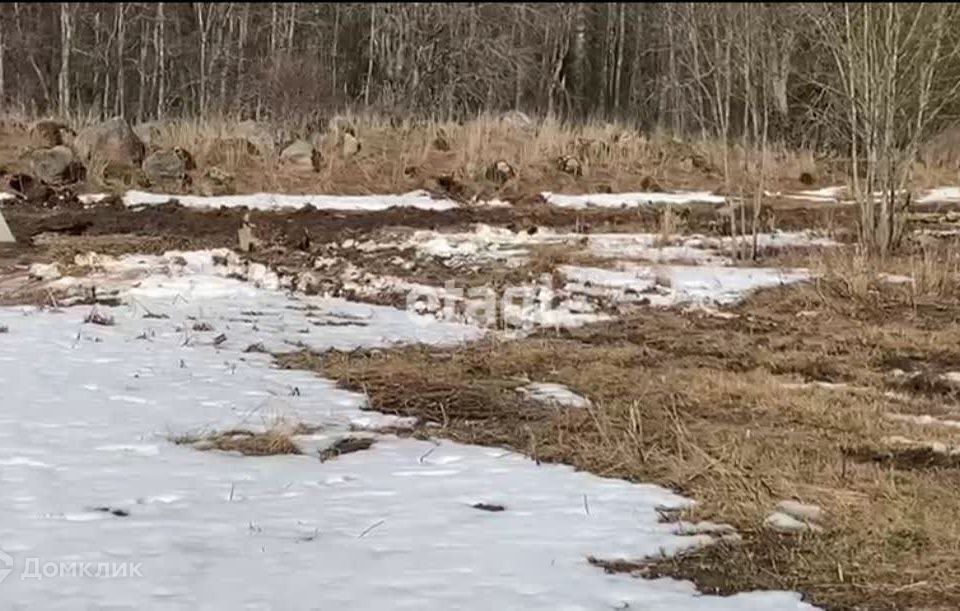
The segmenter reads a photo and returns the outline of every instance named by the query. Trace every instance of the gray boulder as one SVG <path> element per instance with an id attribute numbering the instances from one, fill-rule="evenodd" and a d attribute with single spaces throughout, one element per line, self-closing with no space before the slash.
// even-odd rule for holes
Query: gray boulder
<path id="1" fill-rule="evenodd" d="M 86 160 L 95 159 L 108 162 L 138 166 L 142 163 L 146 153 L 146 146 L 134 132 L 127 121 L 120 117 L 116 117 L 101 123 L 89 126 L 80 131 L 74 142 L 75 148 L 82 159 Z"/>
<path id="2" fill-rule="evenodd" d="M 533 126 L 533 122 L 527 114 L 517 110 L 512 110 L 501 115 L 500 119 L 502 123 L 514 128 L 528 128 Z"/>
<path id="3" fill-rule="evenodd" d="M 235 193 L 234 180 L 234 176 L 218 167 L 214 166 L 204 171 L 200 178 L 198 185 L 198 189 L 201 195 L 208 196 L 212 196 L 227 195 Z"/>
<path id="4" fill-rule="evenodd" d="M 184 150 L 176 148 L 174 149 L 157 151 L 147 156 L 142 165 L 142 169 L 152 184 L 160 185 L 181 186 L 188 181 L 188 170 L 192 169 L 192 157 Z"/>
<path id="5" fill-rule="evenodd" d="M 31 137 L 40 142 L 43 147 L 53 147 L 66 144 L 76 135 L 72 129 L 64 123 L 59 121 L 46 119 L 40 120 L 31 125 L 29 131 Z"/>
<path id="6" fill-rule="evenodd" d="M 296 140 L 284 148 L 280 155 L 280 159 L 282 163 L 302 169 L 319 171 L 322 159 L 318 150 L 311 144 L 304 140 Z"/>
<path id="7" fill-rule="evenodd" d="M 362 146 L 360 140 L 356 137 L 349 133 L 343 133 L 341 141 L 341 154 L 344 159 L 349 159 L 355 156 L 360 151 Z"/>
<path id="8" fill-rule="evenodd" d="M 237 126 L 235 136 L 253 145 L 261 156 L 267 157 L 275 154 L 275 145 L 273 132 L 265 125 L 252 120 L 246 120 L 241 122 Z"/>
<path id="9" fill-rule="evenodd" d="M 45 183 L 55 185 L 74 183 L 84 180 L 86 174 L 84 165 L 75 157 L 74 153 L 69 147 L 61 145 L 32 151 L 29 156 L 32 170 L 35 176 Z"/>
<path id="10" fill-rule="evenodd" d="M 149 147 L 154 147 L 161 146 L 166 132 L 170 125 L 165 121 L 148 121 L 150 122 L 140 123 L 132 128 L 135 134 Z"/>

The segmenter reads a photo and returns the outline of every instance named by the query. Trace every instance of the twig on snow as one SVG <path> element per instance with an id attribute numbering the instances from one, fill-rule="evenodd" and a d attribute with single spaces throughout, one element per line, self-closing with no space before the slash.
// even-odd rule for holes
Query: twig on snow
<path id="1" fill-rule="evenodd" d="M 358 537 L 358 539 L 363 537 L 370 532 L 375 529 L 382 525 L 386 520 L 381 520 L 366 528 Z"/>

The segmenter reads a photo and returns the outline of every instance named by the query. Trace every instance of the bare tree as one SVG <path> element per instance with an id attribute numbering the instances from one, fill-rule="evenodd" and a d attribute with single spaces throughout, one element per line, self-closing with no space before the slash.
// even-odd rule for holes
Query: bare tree
<path id="1" fill-rule="evenodd" d="M 74 25 L 73 20 L 73 8 L 71 4 L 66 2 L 60 2 L 60 66 L 58 80 L 58 89 L 59 111 L 61 115 L 66 116 L 71 108 L 70 100 L 71 86 L 70 60 L 72 47 Z"/>
<path id="2" fill-rule="evenodd" d="M 884 122 L 893 123 L 892 148 L 907 159 L 914 144 L 940 125 L 941 118 L 960 112 L 960 102 L 950 89 L 960 80 L 960 60 L 953 51 L 958 31 L 954 5 L 844 5 L 746 6 L 742 4 L 525 3 L 503 4 L 143 3 L 124 2 L 113 5 L 93 3 L 13 3 L 13 10 L 0 15 L 0 80 L 6 99 L 30 112 L 103 116 L 112 112 L 133 114 L 139 119 L 220 114 L 280 118 L 302 114 L 330 116 L 346 107 L 364 107 L 377 112 L 458 119 L 512 109 L 569 119 L 620 120 L 646 130 L 665 128 L 679 137 L 698 136 L 729 142 L 761 143 L 765 124 L 769 141 L 856 151 L 858 192 L 865 193 L 889 182 L 881 166 Z M 878 243 L 896 243 L 895 201 L 874 210 L 864 201 L 864 232 L 888 233 Z M 746 24 L 762 16 L 763 26 L 747 39 Z M 732 162 L 727 154 L 723 162 L 728 189 Z"/>
<path id="3" fill-rule="evenodd" d="M 860 241 L 869 251 L 882 256 L 897 246 L 902 236 L 905 210 L 909 202 L 912 165 L 920 145 L 934 126 L 944 107 L 956 99 L 960 83 L 950 72 L 960 52 L 960 39 L 957 35 L 960 10 L 956 4 L 909 4 L 885 3 L 817 7 L 811 11 L 822 42 L 834 61 L 835 71 L 823 85 L 837 100 L 850 149 L 852 193 L 859 206 Z"/>

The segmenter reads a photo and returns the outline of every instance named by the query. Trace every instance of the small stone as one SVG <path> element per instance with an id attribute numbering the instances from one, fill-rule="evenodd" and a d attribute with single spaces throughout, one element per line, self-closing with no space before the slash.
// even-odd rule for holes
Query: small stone
<path id="1" fill-rule="evenodd" d="M 73 152 L 69 147 L 60 145 L 45 149 L 34 150 L 30 155 L 32 171 L 42 181 L 48 184 L 66 184 L 82 181 L 86 176 L 86 169 L 83 164 L 76 159 Z"/>
<path id="2" fill-rule="evenodd" d="M 362 146 L 360 140 L 351 134 L 349 133 L 344 133 L 342 137 L 341 152 L 343 159 L 349 159 L 356 155 L 360 151 Z"/>
<path id="3" fill-rule="evenodd" d="M 557 167 L 562 172 L 576 176 L 582 176 L 583 170 L 581 162 L 576 158 L 569 155 L 561 156 L 557 161 Z"/>
<path id="4" fill-rule="evenodd" d="M 31 126 L 29 131 L 30 135 L 41 142 L 43 146 L 49 147 L 53 147 L 66 144 L 75 136 L 75 132 L 68 126 L 64 123 L 54 120 L 39 120 Z"/>
<path id="5" fill-rule="evenodd" d="M 280 155 L 280 161 L 285 164 L 297 167 L 306 170 L 320 171 L 322 159 L 320 153 L 316 150 L 312 144 L 304 140 L 296 140 L 283 149 Z"/>
<path id="6" fill-rule="evenodd" d="M 120 117 L 115 117 L 101 123 L 89 126 L 81 130 L 74 141 L 74 145 L 82 159 L 98 159 L 119 164 L 139 166 L 145 157 L 146 148 L 142 141 L 138 138 L 126 120 Z"/>
<path id="7" fill-rule="evenodd" d="M 486 178 L 498 184 L 502 185 L 517 175 L 516 171 L 506 160 L 499 160 L 488 168 L 486 174 Z"/>
<path id="8" fill-rule="evenodd" d="M 187 172 L 192 161 L 192 157 L 187 151 L 178 148 L 170 150 L 157 151 L 147 156 L 142 165 L 142 169 L 152 185 L 171 190 L 179 190 L 189 183 Z"/>
<path id="9" fill-rule="evenodd" d="M 255 226 L 250 221 L 248 212 L 244 217 L 242 225 L 238 231 L 238 239 L 239 247 L 242 252 L 250 252 L 258 248 L 262 245 L 262 241 L 254 235 Z"/>

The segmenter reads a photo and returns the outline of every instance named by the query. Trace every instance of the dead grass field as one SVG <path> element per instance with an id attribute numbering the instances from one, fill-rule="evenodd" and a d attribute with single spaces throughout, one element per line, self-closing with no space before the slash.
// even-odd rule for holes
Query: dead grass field
<path id="1" fill-rule="evenodd" d="M 141 135 L 149 134 L 148 150 L 181 147 L 190 152 L 197 163 L 196 176 L 215 166 L 232 176 L 237 193 L 268 192 L 361 194 L 403 192 L 424 187 L 460 200 L 499 198 L 515 201 L 533 197 L 542 190 L 577 193 L 675 189 L 733 190 L 724 179 L 723 166 L 729 167 L 731 186 L 746 183 L 745 152 L 736 145 L 727 149 L 715 141 L 681 141 L 660 133 L 645 134 L 624 125 L 604 123 L 568 127 L 553 120 L 537 120 L 526 126 L 485 115 L 462 124 L 425 121 L 393 123 L 374 115 L 337 116 L 325 126 L 259 124 L 255 131 L 233 119 L 173 120 L 134 126 Z M 815 157 L 812 152 L 770 149 L 766 165 L 773 169 L 767 187 L 772 190 L 813 188 L 842 182 L 842 169 L 836 160 Z M 7 172 L 24 171 L 29 167 L 23 155 L 42 144 L 28 130 L 33 121 L 22 117 L 7 117 L 0 122 L 0 163 Z M 297 137 L 309 141 L 322 154 L 318 169 L 292 167 L 279 161 L 280 148 Z M 102 167 L 89 168 L 86 192 L 143 186 L 135 174 L 104 181 Z M 345 157 L 342 153 L 342 132 L 347 125 L 362 145 L 358 153 Z M 491 166 L 505 160 L 516 173 L 506 181 L 490 175 Z M 83 124 L 73 120 L 72 128 L 79 131 Z M 575 159 L 574 166 L 564 166 L 567 159 Z"/>
<path id="2" fill-rule="evenodd" d="M 724 593 L 761 588 L 797 589 L 829 609 L 946 609 L 960 606 L 960 463 L 950 451 L 960 443 L 960 428 L 915 419 L 922 415 L 948 421 L 960 419 L 959 390 L 938 376 L 960 368 L 960 325 L 954 249 L 867 265 L 852 254 L 839 254 L 809 262 L 824 273 L 817 283 L 759 293 L 732 310 L 734 318 L 651 310 L 614 323 L 540 335 L 514 342 L 490 341 L 453 350 L 413 348 L 367 354 L 298 354 L 279 358 L 281 366 L 316 370 L 370 396 L 372 409 L 440 423 L 439 435 L 460 441 L 510 447 L 539 461 L 567 463 L 600 475 L 661 483 L 699 501 L 689 517 L 733 524 L 744 538 L 740 544 L 722 543 L 671 559 L 601 558 L 593 561 L 608 570 L 692 578 L 704 591 Z M 762 526 L 765 518 L 782 499 L 794 499 L 824 508 L 823 533 L 776 534 Z M 594 402 L 589 410 L 558 410 L 531 403 L 514 390 L 528 381 L 561 382 Z M 877 282 L 876 270 L 921 272 L 917 287 Z M 895 376 L 893 369 L 907 370 L 910 376 Z"/>

